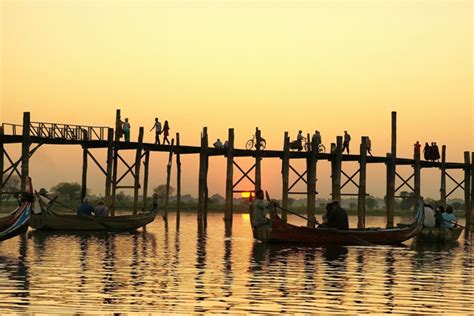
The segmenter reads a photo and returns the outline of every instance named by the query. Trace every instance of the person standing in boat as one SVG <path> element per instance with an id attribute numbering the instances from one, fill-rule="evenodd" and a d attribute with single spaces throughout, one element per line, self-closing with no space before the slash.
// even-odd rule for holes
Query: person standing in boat
<path id="1" fill-rule="evenodd" d="M 89 198 L 86 196 L 83 200 L 83 202 L 77 211 L 77 215 L 93 215 L 94 209 L 89 203 Z"/>
<path id="2" fill-rule="evenodd" d="M 130 132 L 131 126 L 128 120 L 128 118 L 125 118 L 125 122 L 123 124 L 123 129 L 125 140 L 125 142 L 130 142 Z"/>
<path id="3" fill-rule="evenodd" d="M 155 122 L 154 125 L 150 131 L 151 132 L 154 128 L 155 130 L 155 144 L 156 144 L 160 145 L 160 136 L 162 132 L 162 128 L 161 123 L 158 118 L 155 118 Z"/>
<path id="4" fill-rule="evenodd" d="M 100 217 L 106 217 L 109 215 L 109 211 L 105 204 L 103 200 L 100 200 L 98 204 L 94 210 L 94 212 L 95 216 Z"/>
<path id="5" fill-rule="evenodd" d="M 343 145 L 342 152 L 347 149 L 347 154 L 350 154 L 350 150 L 349 147 L 351 139 L 351 138 L 350 134 L 346 131 L 344 131 L 343 141 Z"/>
<path id="6" fill-rule="evenodd" d="M 258 227 L 263 225 L 269 223 L 270 220 L 266 217 L 266 209 L 268 208 L 268 204 L 267 203 L 264 199 L 264 194 L 263 190 L 258 190 L 255 197 L 254 204 L 254 210 L 252 216 L 252 222 L 254 227 Z"/>

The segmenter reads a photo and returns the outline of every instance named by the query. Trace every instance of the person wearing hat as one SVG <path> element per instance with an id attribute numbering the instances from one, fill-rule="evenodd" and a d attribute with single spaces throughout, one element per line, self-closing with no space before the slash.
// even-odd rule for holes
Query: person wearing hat
<path id="1" fill-rule="evenodd" d="M 89 216 L 93 215 L 94 211 L 94 209 L 89 203 L 89 198 L 86 196 L 83 200 L 83 202 L 77 211 L 77 215 L 89 215 Z"/>

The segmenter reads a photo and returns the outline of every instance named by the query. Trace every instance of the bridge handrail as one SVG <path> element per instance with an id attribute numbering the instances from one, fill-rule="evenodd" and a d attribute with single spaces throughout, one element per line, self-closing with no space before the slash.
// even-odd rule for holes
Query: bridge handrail
<path id="1" fill-rule="evenodd" d="M 85 126 L 73 124 L 39 122 L 38 122 L 30 122 L 30 136 L 54 139 L 83 140 L 106 140 L 108 127 L 102 126 Z M 23 131 L 23 126 L 20 124 L 6 123 L 2 123 L 3 133 L 7 135 L 14 135 L 12 136 L 22 135 Z M 7 133 L 9 128 L 12 133 Z"/>

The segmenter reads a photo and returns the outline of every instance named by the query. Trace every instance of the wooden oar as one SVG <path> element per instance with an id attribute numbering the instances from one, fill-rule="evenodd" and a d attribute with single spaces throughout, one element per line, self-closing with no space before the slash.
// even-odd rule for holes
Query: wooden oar
<path id="1" fill-rule="evenodd" d="M 455 222 L 453 222 L 443 219 L 445 222 L 452 224 L 456 226 L 458 226 L 464 229 L 468 229 L 466 227 L 459 224 Z"/>
<path id="2" fill-rule="evenodd" d="M 363 239 L 353 236 L 346 232 L 338 229 L 336 228 L 328 227 L 324 227 L 323 229 L 336 232 L 341 234 L 350 239 L 356 242 L 361 245 L 368 246 L 373 246 L 373 244 Z M 279 206 L 277 203 L 271 201 L 269 195 L 267 191 L 265 191 L 267 200 L 272 203 L 277 207 L 292 214 L 297 216 L 310 222 L 314 224 L 321 224 L 317 221 L 314 221 L 307 218 L 297 213 Z"/>

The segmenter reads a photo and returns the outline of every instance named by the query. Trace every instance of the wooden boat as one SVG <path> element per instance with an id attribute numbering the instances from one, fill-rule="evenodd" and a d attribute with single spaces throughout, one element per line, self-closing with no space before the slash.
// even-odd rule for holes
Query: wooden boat
<path id="1" fill-rule="evenodd" d="M 424 241 L 431 242 L 448 242 L 457 241 L 459 237 L 463 230 L 463 228 L 459 226 L 455 226 L 450 229 L 445 227 L 441 228 L 437 227 L 432 228 L 424 227 L 417 236 L 417 239 Z"/>
<path id="2" fill-rule="evenodd" d="M 377 228 L 340 230 L 333 228 L 322 227 L 314 228 L 293 225 L 285 222 L 278 216 L 274 208 L 270 208 L 270 213 L 271 219 L 268 223 L 258 227 L 252 227 L 255 238 L 260 241 L 274 243 L 294 243 L 309 244 L 321 246 L 332 245 L 394 245 L 399 244 L 416 236 L 422 227 L 417 220 L 412 224 L 405 227 L 387 228 L 388 229 Z"/>
<path id="3" fill-rule="evenodd" d="M 150 212 L 133 215 L 127 215 L 103 217 L 99 217 L 84 215 L 67 215 L 59 214 L 52 210 L 46 208 L 41 202 L 40 198 L 38 198 L 41 209 L 41 214 L 31 214 L 30 226 L 35 229 L 46 230 L 75 231 L 133 231 L 154 221 L 157 211 L 156 209 L 151 210 Z"/>
<path id="4" fill-rule="evenodd" d="M 25 192 L 22 195 L 20 199 L 20 204 L 18 208 L 17 208 L 7 216 L 0 219 L 0 241 L 3 241 L 24 233 L 28 230 L 34 199 L 33 195 Z M 31 181 L 30 179 L 29 191 L 32 191 Z"/>

